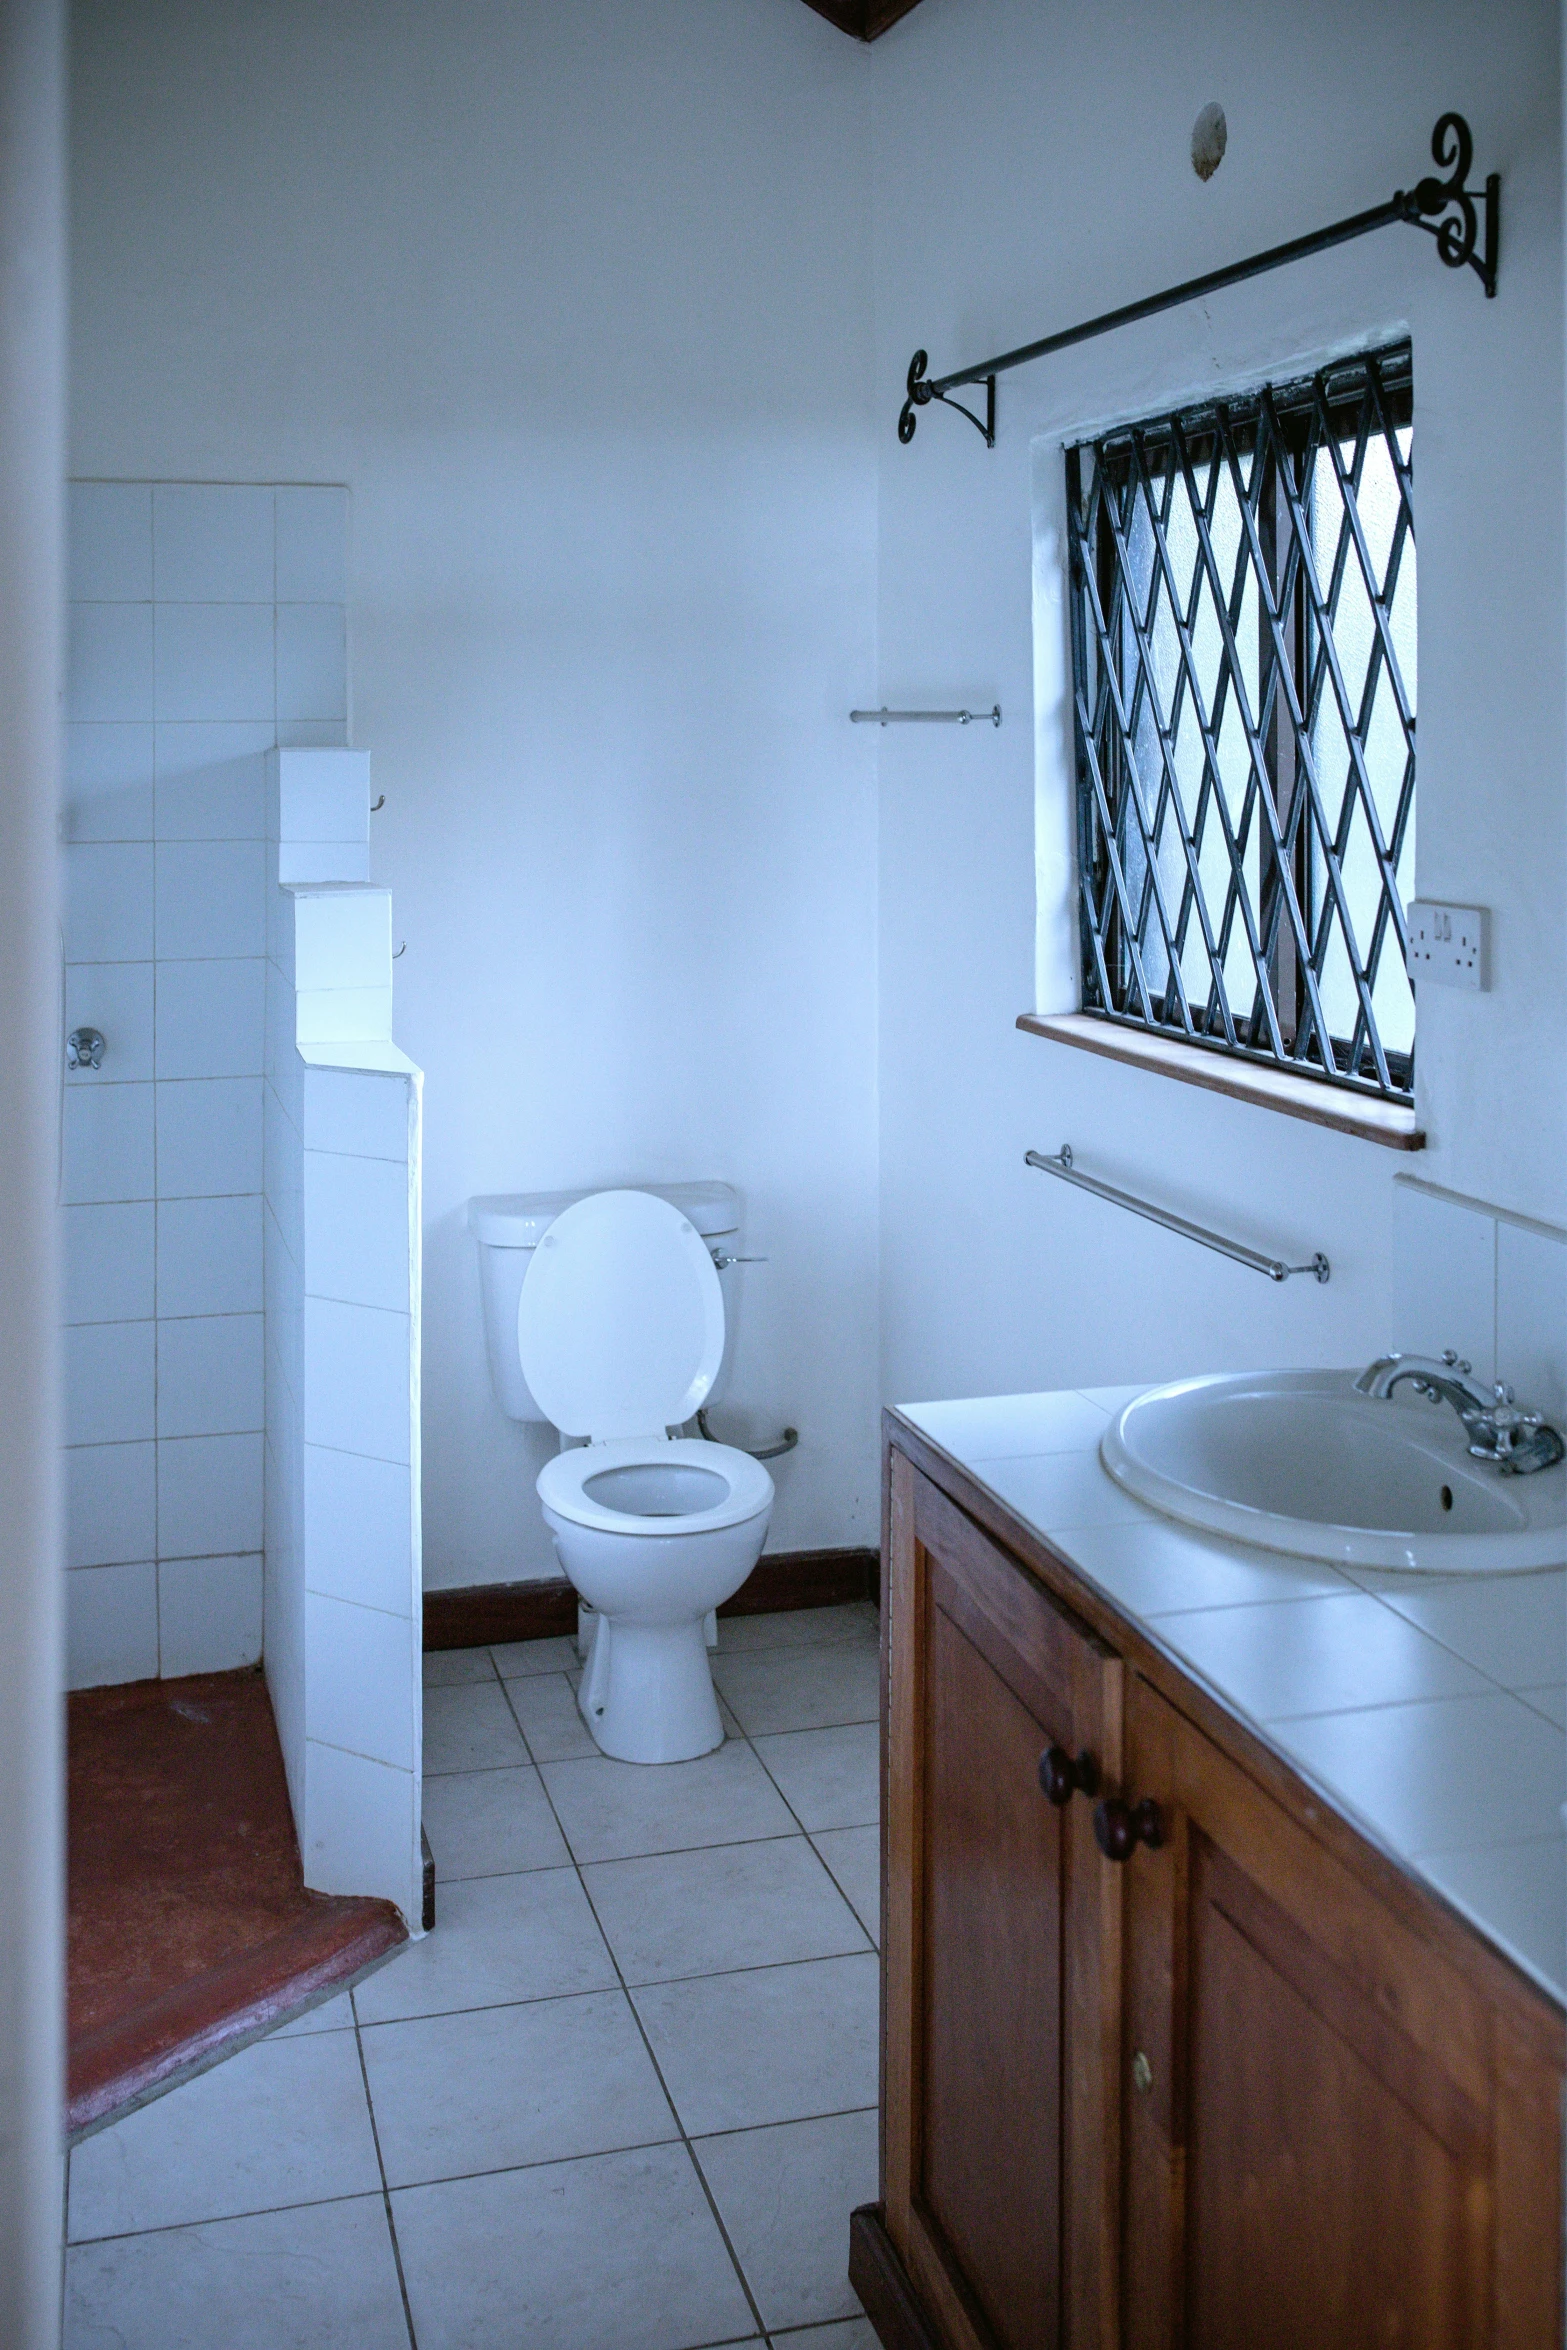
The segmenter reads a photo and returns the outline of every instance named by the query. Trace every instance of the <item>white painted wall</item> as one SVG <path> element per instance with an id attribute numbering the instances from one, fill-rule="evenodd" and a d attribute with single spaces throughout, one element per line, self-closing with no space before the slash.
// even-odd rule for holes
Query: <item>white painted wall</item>
<path id="1" fill-rule="evenodd" d="M 0 1122 L 0 1690 L 0 2120 L 0 2340 L 11 2350 L 47 2350 L 59 2340 L 64 1951 L 60 1548 L 56 1194 L 60 1051 L 54 831 L 59 774 L 58 699 L 63 672 L 64 66 L 62 11 L 49 0 L 0 0 L 0 1014 L 6 1042 L 6 1115 Z"/>
<path id="2" fill-rule="evenodd" d="M 531 1486 L 550 1437 L 504 1421 L 490 1394 L 466 1201 L 471 1194 L 634 1179 L 724 1178 L 741 1188 L 752 1250 L 724 1433 L 755 1440 L 792 1421 L 803 1444 L 780 1468 L 771 1542 L 781 1548 L 875 1539 L 875 755 L 844 718 L 873 682 L 875 466 L 871 446 L 870 56 L 793 0 L 590 0 L 578 7 L 244 5 L 244 0 L 87 0 L 74 31 L 73 467 L 99 475 L 347 482 L 352 490 L 353 739 L 376 755 L 375 877 L 397 893 L 399 1041 L 425 1070 L 425 1577 L 449 1585 L 553 1568 Z"/>
<path id="3" fill-rule="evenodd" d="M 885 1391 L 908 1398 L 1145 1378 L 1210 1367 L 1364 1359 L 1388 1344 L 1393 1318 L 1391 1203 L 1399 1171 L 1557 1227 L 1567 1218 L 1564 881 L 1561 141 L 1557 10 L 1543 0 L 1477 13 L 1457 0 L 1326 1 L 1306 17 L 1213 0 L 1183 8 L 1047 11 L 1027 0 L 930 0 L 875 47 L 881 700 L 1005 706 L 1003 729 L 881 737 L 881 1294 Z M 1060 704 L 1060 444 L 1092 426 L 1407 329 L 1414 342 L 1420 658 L 1419 889 L 1494 909 L 1495 987 L 1484 997 L 1427 989 L 1419 1013 L 1419 1104 L 1431 1147 L 1417 1160 L 1013 1032 L 1035 995 L 1035 801 L 1048 836 L 1071 789 L 1070 726 Z M 1481 173 L 1504 174 L 1499 299 L 1439 266 L 1429 239 L 1402 227 L 1001 379 L 999 447 L 990 454 L 961 419 L 927 411 L 908 449 L 893 437 L 910 352 L 925 345 L 937 375 L 1372 204 L 1426 170 L 1432 124 L 1451 105 L 1469 115 Z M 1023 1169 L 1023 1150 L 1066 1141 L 1088 1168 L 1270 1248 L 1329 1253 L 1334 1279 L 1280 1289 Z M 1210 97 L 1229 115 L 1229 155 L 1205 188 L 1187 160 L 1192 119 Z M 1056 903 L 1061 873 L 1047 866 L 1041 900 Z"/>
<path id="4" fill-rule="evenodd" d="M 1558 24 L 1546 0 L 1491 11 L 1405 0 L 1373 15 L 1333 0 L 1300 23 L 1216 0 L 1168 17 L 1147 3 L 1062 20 L 1026 0 L 933 0 L 865 52 L 789 0 L 379 10 L 89 0 L 77 29 L 74 463 L 91 472 L 347 480 L 353 487 L 354 730 L 388 795 L 373 872 L 398 892 L 398 1039 L 427 1071 L 425 1417 L 426 1581 L 455 1584 L 549 1566 L 531 1485 L 547 1437 L 506 1423 L 490 1398 L 465 1200 L 476 1191 L 716 1175 L 741 1186 L 751 1249 L 728 1433 L 802 1426 L 802 1451 L 780 1468 L 774 1546 L 866 1539 L 874 1525 L 876 1368 L 894 1398 L 1148 1376 L 1212 1364 L 1364 1358 L 1389 1337 L 1395 1154 L 1016 1034 L 1036 995 L 1035 819 L 1070 788 L 1050 487 L 1061 439 L 1112 417 L 1407 329 L 1415 345 L 1422 659 L 1419 887 L 1492 906 L 1496 986 L 1480 999 L 1428 990 L 1420 1025 L 1423 1180 L 1519 1217 L 1567 1223 L 1563 1109 L 1562 295 Z M 957 418 L 927 414 L 910 449 L 892 436 L 909 352 L 923 342 L 939 370 L 1372 202 L 1425 169 L 1432 121 L 1458 103 L 1504 182 L 1503 291 L 1493 305 L 1401 228 L 1005 380 L 994 454 Z M 1023 1150 L 1067 1139 L 1089 1166 L 1271 1247 L 1330 1253 L 1334 1282 L 1278 1289 L 1024 1171 Z M 850 732 L 844 711 L 866 699 L 1004 704 L 1002 730 Z M 1206 188 L 1186 160 L 1191 119 L 1215 95 L 1229 111 L 1230 154 Z"/>

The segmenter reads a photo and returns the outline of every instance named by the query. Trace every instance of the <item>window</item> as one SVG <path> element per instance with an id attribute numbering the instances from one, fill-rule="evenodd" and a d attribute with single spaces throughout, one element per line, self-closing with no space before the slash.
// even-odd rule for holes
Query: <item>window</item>
<path id="1" fill-rule="evenodd" d="M 1083 1007 L 1108 1019 L 1399 1102 L 1412 1094 L 1415 1009 L 1406 967 L 1405 897 L 1412 889 L 1415 839 L 1416 564 L 1413 521 L 1411 352 L 1407 343 L 1291 383 L 1151 420 L 1067 451 Z"/>

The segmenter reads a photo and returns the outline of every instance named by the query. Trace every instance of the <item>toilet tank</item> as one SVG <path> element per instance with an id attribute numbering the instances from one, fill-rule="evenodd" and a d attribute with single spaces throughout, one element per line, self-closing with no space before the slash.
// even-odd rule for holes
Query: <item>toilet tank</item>
<path id="1" fill-rule="evenodd" d="M 716 1181 L 684 1184 L 597 1185 L 548 1193 L 480 1196 L 469 1201 L 469 1223 L 478 1243 L 486 1346 L 494 1390 L 504 1412 L 515 1420 L 548 1423 L 524 1379 L 517 1346 L 518 1304 L 533 1249 L 555 1218 L 570 1206 L 605 1189 L 640 1189 L 664 1200 L 683 1213 L 718 1258 L 738 1255 L 739 1197 L 731 1186 Z M 719 1266 L 725 1306 L 725 1353 L 709 1402 L 722 1391 L 731 1348 L 734 1324 L 732 1270 Z"/>

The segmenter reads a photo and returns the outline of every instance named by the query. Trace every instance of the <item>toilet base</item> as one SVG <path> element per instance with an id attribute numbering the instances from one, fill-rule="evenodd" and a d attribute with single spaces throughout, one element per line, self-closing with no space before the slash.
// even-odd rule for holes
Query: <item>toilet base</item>
<path id="1" fill-rule="evenodd" d="M 599 1613 L 594 1620 L 591 1648 L 578 1691 L 578 1707 L 599 1750 L 614 1759 L 643 1764 L 673 1763 L 697 1758 L 722 1744 L 725 1736 L 712 1683 L 703 1617 L 665 1624 L 644 1624 Z"/>

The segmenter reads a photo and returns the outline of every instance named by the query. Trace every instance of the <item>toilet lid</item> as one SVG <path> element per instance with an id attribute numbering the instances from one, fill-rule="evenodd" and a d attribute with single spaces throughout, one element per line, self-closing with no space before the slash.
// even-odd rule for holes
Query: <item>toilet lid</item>
<path id="1" fill-rule="evenodd" d="M 691 1418 L 711 1390 L 723 1355 L 724 1315 L 719 1278 L 706 1243 L 677 1208 L 642 1191 L 597 1193 L 564 1210 L 541 1237 L 523 1282 L 518 1310 L 518 1347 L 524 1378 L 541 1408 L 561 1433 L 601 1440 L 663 1432 Z"/>

